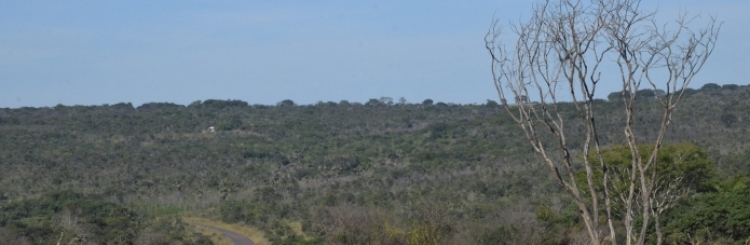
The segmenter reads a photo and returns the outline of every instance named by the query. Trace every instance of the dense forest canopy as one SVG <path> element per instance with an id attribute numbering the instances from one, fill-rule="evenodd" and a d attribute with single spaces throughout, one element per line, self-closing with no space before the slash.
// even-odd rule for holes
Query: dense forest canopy
<path id="1" fill-rule="evenodd" d="M 273 105 L 254 105 L 238 100 L 206 100 L 184 105 L 169 103 L 148 103 L 135 107 L 129 103 L 95 106 L 57 106 L 50 108 L 0 109 L 0 239 L 15 244 L 48 244 L 58 240 L 62 230 L 70 240 L 77 234 L 105 244 L 114 237 L 135 243 L 153 240 L 199 244 L 206 241 L 185 231 L 182 224 L 149 216 L 162 210 L 209 210 L 208 215 L 229 222 L 241 222 L 262 228 L 274 244 L 432 244 L 515 244 L 520 241 L 537 244 L 563 244 L 573 242 L 581 227 L 575 211 L 528 146 L 522 131 L 511 122 L 505 111 L 493 100 L 484 104 L 460 105 L 427 100 L 413 104 L 385 97 L 362 103 L 344 101 L 299 105 L 288 99 Z M 740 243 L 750 236 L 747 215 L 750 151 L 750 90 L 749 86 L 708 84 L 699 89 L 691 89 L 683 105 L 675 113 L 666 144 L 687 144 L 705 157 L 700 166 L 711 166 L 712 170 L 700 172 L 701 185 L 663 221 L 673 243 L 685 244 L 699 239 Z M 615 149 L 624 143 L 619 131 L 620 117 L 616 95 L 608 100 L 596 100 L 596 108 L 604 113 L 600 120 L 604 147 Z M 642 100 L 637 106 L 647 114 L 636 119 L 636 130 L 652 133 L 659 122 L 647 113 L 656 107 L 655 100 Z M 286 224 L 299 221 L 307 237 L 296 235 Z M 721 212 L 722 217 L 701 217 L 706 211 Z M 660 91 L 642 90 L 643 96 L 660 96 Z M 75 224 L 62 222 L 64 215 L 78 218 Z M 568 125 L 574 131 L 581 125 Z"/>

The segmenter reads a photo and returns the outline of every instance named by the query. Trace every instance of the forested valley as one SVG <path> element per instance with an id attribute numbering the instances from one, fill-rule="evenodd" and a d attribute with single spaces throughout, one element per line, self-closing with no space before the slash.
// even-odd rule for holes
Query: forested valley
<path id="1" fill-rule="evenodd" d="M 287 99 L 275 105 L 254 105 L 238 100 L 206 100 L 184 105 L 169 103 L 149 103 L 136 107 L 129 103 L 94 106 L 57 106 L 49 108 L 0 109 L 0 244 L 49 244 L 85 241 L 89 244 L 213 244 L 206 236 L 192 232 L 181 219 L 184 214 L 259 228 L 271 244 L 573 244 L 584 235 L 578 212 L 528 143 L 527 138 L 499 104 L 491 100 L 484 104 L 455 104 L 426 100 L 412 103 L 385 97 L 361 103 L 344 101 L 299 105 Z M 689 152 L 690 159 L 667 170 L 686 172 L 693 189 L 660 219 L 668 244 L 748 244 L 750 238 L 750 86 L 709 84 L 686 92 L 686 99 L 673 116 L 664 147 L 665 160 L 677 152 Z M 611 149 L 613 162 L 617 160 L 617 150 L 623 143 L 621 102 L 615 96 L 595 101 L 604 148 Z M 643 90 L 634 127 L 644 135 L 658 131 L 660 117 L 654 91 Z M 571 131 L 584 130 L 581 125 L 567 125 Z M 568 108 L 570 117 L 577 117 L 575 108 Z M 572 142 L 581 142 L 575 135 L 568 135 Z M 573 105 L 559 102 L 561 110 Z"/>

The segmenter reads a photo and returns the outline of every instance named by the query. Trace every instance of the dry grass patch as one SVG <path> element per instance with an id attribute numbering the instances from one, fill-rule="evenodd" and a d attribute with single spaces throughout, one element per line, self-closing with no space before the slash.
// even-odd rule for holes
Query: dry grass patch
<path id="1" fill-rule="evenodd" d="M 288 222 L 288 225 L 296 235 L 303 237 L 303 238 L 305 241 L 309 241 L 311 238 L 302 230 L 302 226 L 301 222 L 297 221 L 291 221 L 293 222 Z"/>

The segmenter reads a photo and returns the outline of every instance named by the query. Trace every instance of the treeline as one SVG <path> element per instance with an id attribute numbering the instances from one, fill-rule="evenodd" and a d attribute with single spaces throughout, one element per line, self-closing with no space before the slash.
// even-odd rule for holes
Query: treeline
<path id="1" fill-rule="evenodd" d="M 730 84 L 721 85 L 714 83 L 707 83 L 699 89 L 686 88 L 683 90 L 681 89 L 677 91 L 669 91 L 672 93 L 677 95 L 682 94 L 686 96 L 693 95 L 701 92 L 705 92 L 709 93 L 713 92 L 730 91 L 734 91 L 739 89 L 743 89 L 748 87 L 748 85 L 744 85 Z M 649 99 L 660 97 L 666 95 L 666 91 L 662 89 L 653 89 L 647 88 L 636 91 L 636 95 L 638 98 Z M 625 91 L 621 91 L 619 92 L 614 92 L 610 93 L 607 97 L 609 101 L 617 101 L 621 100 L 623 96 L 630 96 L 629 92 Z"/>
<path id="2" fill-rule="evenodd" d="M 136 107 L 128 103 L 98 106 L 58 106 L 50 108 L 0 109 L 0 206 L 9 207 L 34 202 L 48 194 L 69 191 L 85 197 L 92 196 L 139 214 L 165 209 L 206 210 L 214 218 L 258 226 L 276 244 L 499 244 L 507 243 L 564 244 L 579 238 L 581 225 L 575 210 L 534 154 L 523 134 L 499 105 L 492 101 L 479 105 L 459 105 L 426 100 L 416 104 L 384 97 L 361 103 L 343 101 L 301 105 L 287 99 L 275 105 L 253 105 L 239 100 L 216 100 L 196 101 L 186 106 L 169 103 L 149 103 Z M 714 90 L 704 87 L 689 95 L 673 117 L 667 143 L 692 143 L 703 151 L 714 168 L 709 181 L 714 184 L 689 198 L 680 207 L 712 208 L 710 201 L 725 198 L 743 206 L 748 200 L 731 193 L 742 193 L 743 177 L 734 175 L 750 171 L 750 133 L 750 90 L 745 86 Z M 675 234 L 691 234 L 691 238 L 673 238 L 679 243 L 696 238 L 693 232 L 703 234 L 701 239 L 740 241 L 744 233 L 722 233 L 715 230 L 719 223 L 704 229 L 700 225 L 710 223 L 709 219 L 687 220 L 690 216 L 678 216 L 703 209 L 681 209 L 669 222 L 682 219 L 678 224 L 664 223 Z M 620 101 L 596 100 L 595 106 L 603 113 L 600 122 L 604 145 L 609 148 L 622 144 Z M 646 134 L 657 131 L 659 117 L 656 100 L 642 100 L 637 108 L 646 113 L 636 119 L 636 129 Z M 3 225 L 6 234 L 27 239 L 24 232 L 10 228 L 10 222 Z M 50 241 L 66 228 L 54 226 L 41 241 Z M 571 118 L 576 116 L 571 104 L 561 103 L 558 108 Z M 288 224 L 301 221 L 302 235 Z M 744 223 L 733 222 L 725 227 L 745 228 Z M 43 220 L 54 220 L 54 216 L 28 215 Z M 742 221 L 744 210 L 730 216 Z M 572 132 L 584 129 L 579 125 L 568 125 Z M 25 220 L 23 212 L 13 219 L 17 223 Z M 0 215 L 15 211 L 0 208 Z M 582 143 L 581 139 L 572 138 L 572 144 Z"/>

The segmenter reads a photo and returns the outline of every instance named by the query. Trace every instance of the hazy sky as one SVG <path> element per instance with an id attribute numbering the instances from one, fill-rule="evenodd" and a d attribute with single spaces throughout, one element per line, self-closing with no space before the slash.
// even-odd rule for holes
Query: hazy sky
<path id="1" fill-rule="evenodd" d="M 149 102 L 171 102 L 182 104 L 209 99 L 238 99 L 254 104 L 273 104 L 289 98 L 300 104 L 345 100 L 362 102 L 383 96 L 404 97 L 410 102 L 420 102 L 428 98 L 438 101 L 458 103 L 484 103 L 488 99 L 496 99 L 483 38 L 494 15 L 505 23 L 530 16 L 531 0 L 457 1 L 350 1 L 100 1 L 20 1 L 0 0 L 0 107 L 72 105 L 94 105 L 130 102 L 137 106 Z M 698 87 L 707 82 L 745 84 L 750 81 L 750 0 L 644 0 L 648 8 L 660 7 L 660 20 L 675 19 L 679 9 L 705 14 L 715 14 L 725 23 L 715 53 L 691 87 Z"/>

